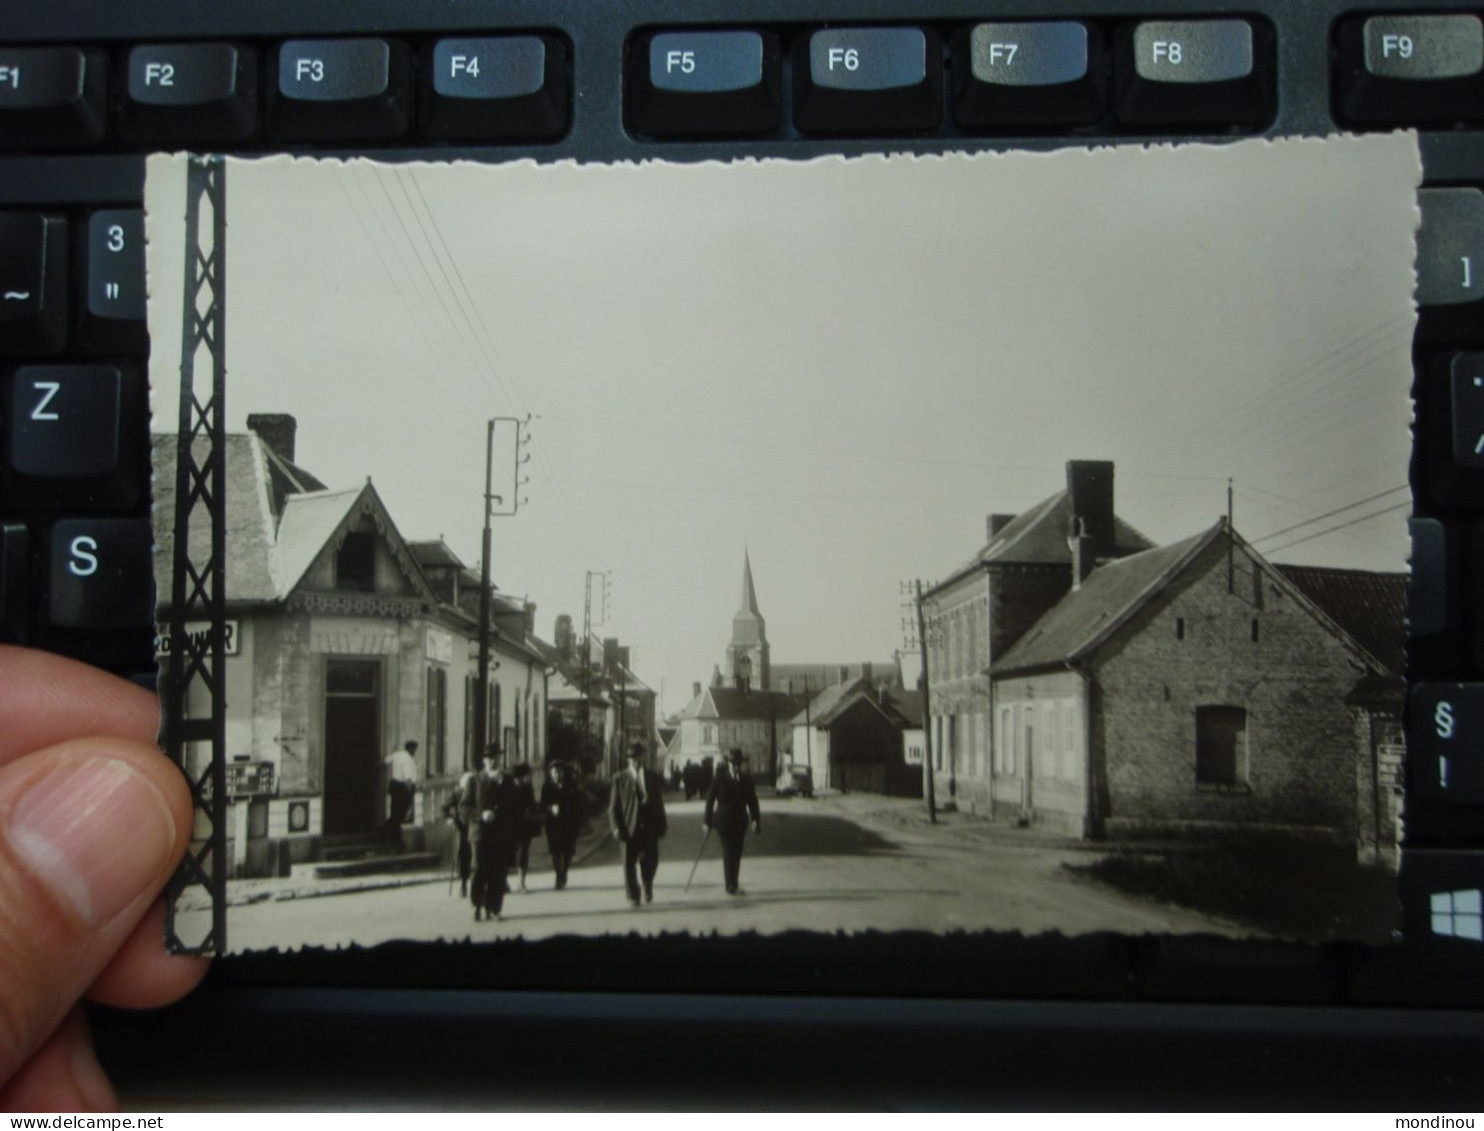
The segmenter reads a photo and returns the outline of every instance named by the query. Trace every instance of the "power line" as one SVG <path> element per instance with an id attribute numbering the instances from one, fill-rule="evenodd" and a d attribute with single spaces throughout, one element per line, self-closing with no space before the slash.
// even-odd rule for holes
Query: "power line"
<path id="1" fill-rule="evenodd" d="M 1411 499 L 1403 502 L 1348 521 L 1327 529 L 1306 536 L 1264 552 L 1264 556 L 1271 557 L 1290 548 L 1367 521 L 1401 510 L 1411 508 L 1412 504 Z"/>
<path id="2" fill-rule="evenodd" d="M 1403 484 L 1318 515 L 1304 521 L 1252 540 L 1253 545 L 1268 541 L 1323 520 L 1378 500 L 1399 491 L 1410 491 L 1409 485 Z"/>

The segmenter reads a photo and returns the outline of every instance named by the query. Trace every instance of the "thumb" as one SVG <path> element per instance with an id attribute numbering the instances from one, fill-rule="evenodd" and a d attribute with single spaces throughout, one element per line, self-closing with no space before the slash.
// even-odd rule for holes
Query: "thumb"
<path id="1" fill-rule="evenodd" d="M 82 739 L 20 757 L 0 767 L 0 1083 L 10 1078 L 48 1037 L 108 963 L 157 896 L 182 853 L 191 827 L 190 796 L 180 773 L 156 748 L 122 739 Z"/>

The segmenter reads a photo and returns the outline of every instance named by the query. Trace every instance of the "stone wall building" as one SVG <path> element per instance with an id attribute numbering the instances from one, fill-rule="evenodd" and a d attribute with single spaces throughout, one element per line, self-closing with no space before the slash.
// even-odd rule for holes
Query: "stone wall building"
<path id="1" fill-rule="evenodd" d="M 226 437 L 226 740 L 232 789 L 229 856 L 234 875 L 285 874 L 291 863 L 321 859 L 326 850 L 377 839 L 388 814 L 384 758 L 413 739 L 422 780 L 402 843 L 436 847 L 446 831 L 441 810 L 458 776 L 472 762 L 470 713 L 477 661 L 477 619 L 465 609 L 469 595 L 448 587 L 449 578 L 467 575 L 442 543 L 408 544 L 370 481 L 350 490 L 331 490 L 294 463 L 294 425 L 291 417 L 249 417 L 249 432 Z M 491 727 L 521 759 L 542 765 L 546 741 L 546 666 L 525 638 L 531 610 L 504 597 L 491 635 L 497 666 L 490 682 Z M 157 562 L 171 562 L 175 436 L 155 436 Z M 209 748 L 187 751 L 197 773 L 210 761 Z"/>

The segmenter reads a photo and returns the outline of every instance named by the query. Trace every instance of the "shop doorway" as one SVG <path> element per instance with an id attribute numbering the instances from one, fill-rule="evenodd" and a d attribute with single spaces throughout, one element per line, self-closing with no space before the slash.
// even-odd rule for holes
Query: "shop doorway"
<path id="1" fill-rule="evenodd" d="M 377 830 L 384 818 L 382 801 L 381 666 L 380 660 L 330 660 L 326 664 L 324 830 L 326 836 L 371 834 Z"/>

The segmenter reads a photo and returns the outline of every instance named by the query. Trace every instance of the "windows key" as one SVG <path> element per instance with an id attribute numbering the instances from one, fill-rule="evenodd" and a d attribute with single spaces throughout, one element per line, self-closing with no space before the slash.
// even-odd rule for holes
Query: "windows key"
<path id="1" fill-rule="evenodd" d="M 776 34 L 749 30 L 667 31 L 639 36 L 631 46 L 627 74 L 627 99 L 629 130 L 638 135 L 669 136 L 733 136 L 774 132 L 781 123 L 781 54 Z"/>

